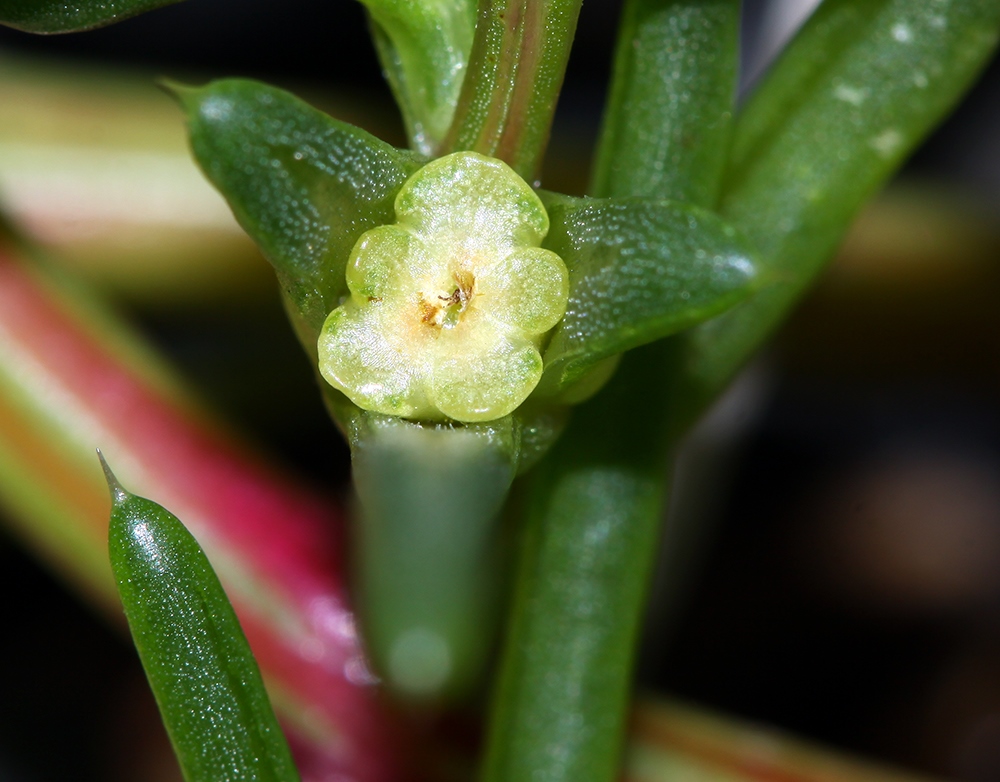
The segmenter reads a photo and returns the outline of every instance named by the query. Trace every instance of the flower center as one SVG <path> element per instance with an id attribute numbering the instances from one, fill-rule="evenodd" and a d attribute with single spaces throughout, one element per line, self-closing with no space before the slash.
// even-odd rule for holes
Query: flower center
<path id="1" fill-rule="evenodd" d="M 454 272 L 453 277 L 455 287 L 450 293 L 442 291 L 429 295 L 421 293 L 419 303 L 419 313 L 422 322 L 426 325 L 438 328 L 452 328 L 458 324 L 475 295 L 475 278 L 471 272 L 465 269 Z"/>

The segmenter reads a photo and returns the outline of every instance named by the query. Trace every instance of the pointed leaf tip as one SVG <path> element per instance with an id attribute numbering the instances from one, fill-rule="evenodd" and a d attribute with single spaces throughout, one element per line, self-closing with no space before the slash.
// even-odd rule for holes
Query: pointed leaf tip
<path id="1" fill-rule="evenodd" d="M 108 486 L 113 504 L 117 504 L 125 501 L 130 495 L 123 489 L 115 475 L 108 464 L 100 449 L 97 449 L 96 452 L 104 473 Z"/>
<path id="2" fill-rule="evenodd" d="M 181 83 L 167 77 L 156 79 L 155 83 L 161 90 L 174 100 L 185 110 L 189 110 L 194 102 L 194 94 L 198 92 L 200 88 L 194 86 Z"/>

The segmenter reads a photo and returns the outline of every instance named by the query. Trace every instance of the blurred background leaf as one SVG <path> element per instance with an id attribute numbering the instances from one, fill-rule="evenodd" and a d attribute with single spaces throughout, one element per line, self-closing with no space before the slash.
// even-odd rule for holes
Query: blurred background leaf
<path id="1" fill-rule="evenodd" d="M 0 23 L 25 31 L 37 33 L 56 33 L 80 31 L 113 23 L 178 1 L 174 0 L 80 0 L 72 4 L 51 0 L 0 0 Z"/>

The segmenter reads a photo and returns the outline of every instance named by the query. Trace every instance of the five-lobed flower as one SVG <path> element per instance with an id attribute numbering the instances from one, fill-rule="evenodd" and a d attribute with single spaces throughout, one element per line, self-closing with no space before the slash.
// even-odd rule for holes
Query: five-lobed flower
<path id="1" fill-rule="evenodd" d="M 396 224 L 380 226 L 363 234 L 353 249 L 347 267 L 348 299 L 328 316 L 319 339 L 319 368 L 325 379 L 363 409 L 418 420 L 485 421 L 503 417 L 518 407 L 540 381 L 543 365 L 539 349 L 544 336 L 563 318 L 568 300 L 568 272 L 560 256 L 539 246 L 550 226 L 545 208 L 533 190 L 503 162 L 471 152 L 458 152 L 430 162 L 408 179 L 395 199 Z"/>

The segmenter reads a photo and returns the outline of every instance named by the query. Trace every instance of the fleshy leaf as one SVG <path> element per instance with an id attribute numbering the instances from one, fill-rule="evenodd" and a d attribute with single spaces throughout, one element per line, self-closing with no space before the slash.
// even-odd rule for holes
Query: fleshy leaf
<path id="1" fill-rule="evenodd" d="M 299 778 L 283 734 L 274 715 L 256 663 L 235 614 L 203 550 L 178 519 L 156 503 L 124 491 L 102 459 L 112 496 L 109 548 L 111 563 L 130 629 L 183 773 L 187 782 L 216 782 L 220 780 L 258 780 L 270 782 L 297 782 Z"/>
<path id="2" fill-rule="evenodd" d="M 228 201 L 242 227 L 252 236 L 275 269 L 284 290 L 304 324 L 306 333 L 300 335 L 311 353 L 324 320 L 346 292 L 345 267 L 353 246 L 366 230 L 394 220 L 393 201 L 406 178 L 421 166 L 417 156 L 402 152 L 359 129 L 329 117 L 282 90 L 247 80 L 222 80 L 200 88 L 173 87 L 187 112 L 192 149 L 201 168 Z"/>
<path id="3" fill-rule="evenodd" d="M 178 2 L 178 0 L 78 0 L 72 3 L 67 3 L 61 0 L 0 0 L 0 24 L 35 33 L 56 33 L 80 31 L 111 24 L 147 11 Z"/>
<path id="4" fill-rule="evenodd" d="M 717 201 L 729 147 L 737 79 L 733 65 L 738 48 L 740 4 L 737 0 L 672 0 L 629 0 L 624 5 L 614 64 L 614 77 L 605 111 L 591 194 L 598 196 L 635 196 L 677 199 L 712 208 Z"/>
<path id="5" fill-rule="evenodd" d="M 550 197 L 549 214 L 552 226 L 544 245 L 564 258 L 570 271 L 570 296 L 565 316 L 554 332 L 545 355 L 546 372 L 536 393 L 545 394 L 561 391 L 601 360 L 690 327 L 721 313 L 751 293 L 755 286 L 755 267 L 749 250 L 737 231 L 707 210 L 678 202 L 641 199 L 605 200 Z"/>

